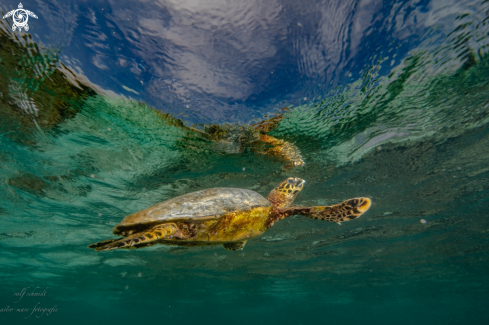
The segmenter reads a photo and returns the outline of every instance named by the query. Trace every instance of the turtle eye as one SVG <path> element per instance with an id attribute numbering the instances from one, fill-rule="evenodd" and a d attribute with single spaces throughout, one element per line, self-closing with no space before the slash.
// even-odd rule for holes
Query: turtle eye
<path id="1" fill-rule="evenodd" d="M 289 178 L 288 180 L 287 178 L 287 183 L 290 184 L 294 184 L 294 179 L 293 178 Z"/>

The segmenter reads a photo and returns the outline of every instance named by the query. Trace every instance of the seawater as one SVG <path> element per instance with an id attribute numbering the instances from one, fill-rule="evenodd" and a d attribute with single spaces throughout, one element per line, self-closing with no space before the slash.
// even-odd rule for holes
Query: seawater
<path id="1" fill-rule="evenodd" d="M 198 115 L 174 117 L 160 112 L 143 101 L 115 95 L 84 79 L 58 56 L 61 50 L 38 44 L 29 36 L 12 33 L 6 24 L 0 25 L 0 248 L 0 319 L 6 323 L 69 324 L 135 322 L 196 324 L 482 324 L 487 322 L 489 247 L 488 191 L 489 131 L 489 75 L 487 2 L 472 2 L 460 7 L 441 24 L 426 30 L 401 60 L 386 61 L 387 53 L 380 53 L 348 80 L 327 88 L 309 85 L 309 97 L 296 100 L 286 97 L 279 100 L 290 108 L 271 135 L 297 145 L 306 163 L 302 168 L 287 168 L 284 162 L 247 147 L 236 153 L 216 149 L 214 143 L 179 123 L 192 126 Z M 359 219 L 338 225 L 297 216 L 282 220 L 262 236 L 249 241 L 243 251 L 231 252 L 217 246 L 191 248 L 158 246 L 137 250 L 94 252 L 85 246 L 112 237 L 111 230 L 123 217 L 172 197 L 211 187 L 235 187 L 251 189 L 265 195 L 288 176 L 302 177 L 307 182 L 294 203 L 305 206 L 335 204 L 349 198 L 363 196 L 371 198 L 374 206 Z M 431 15 L 439 13 L 431 2 Z"/>

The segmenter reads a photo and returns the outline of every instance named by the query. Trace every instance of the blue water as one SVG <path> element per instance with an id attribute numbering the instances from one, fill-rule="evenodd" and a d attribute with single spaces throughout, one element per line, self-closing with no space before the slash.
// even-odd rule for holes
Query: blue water
<path id="1" fill-rule="evenodd" d="M 488 195 L 489 95 L 488 1 L 318 1 L 305 3 L 281 1 L 36 1 L 21 2 L 39 18 L 29 18 L 29 31 L 12 32 L 12 18 L 0 19 L 0 321 L 10 324 L 98 324 L 134 321 L 189 324 L 487 324 L 489 246 Z M 279 222 L 260 237 L 249 240 L 243 251 L 226 251 L 221 246 L 181 247 L 158 245 L 142 249 L 95 252 L 86 246 L 113 237 L 112 230 L 125 216 L 180 195 L 212 187 L 248 188 L 266 196 L 278 183 L 291 176 L 304 178 L 307 184 L 293 203 L 304 206 L 332 205 L 354 197 L 370 197 L 373 207 L 360 218 L 339 225 L 295 215 Z M 253 124 L 282 114 L 268 135 L 292 144 L 306 164 L 293 167 L 289 158 L 267 152 L 270 146 L 248 136 Z M 17 1 L 0 2 L 1 15 L 18 8 Z"/>

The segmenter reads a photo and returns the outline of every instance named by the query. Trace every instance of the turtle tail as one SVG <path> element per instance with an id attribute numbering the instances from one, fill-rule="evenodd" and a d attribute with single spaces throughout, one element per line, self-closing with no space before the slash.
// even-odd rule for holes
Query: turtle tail
<path id="1" fill-rule="evenodd" d="M 108 240 L 93 244 L 87 247 L 91 248 L 95 248 L 96 251 L 101 251 L 117 249 L 133 249 L 145 246 L 150 246 L 156 243 L 156 241 L 165 238 L 173 238 L 175 234 L 180 233 L 179 228 L 175 224 L 171 223 L 169 224 L 160 225 L 149 230 L 144 232 L 137 233 L 127 237 L 120 239 L 116 239 Z"/>

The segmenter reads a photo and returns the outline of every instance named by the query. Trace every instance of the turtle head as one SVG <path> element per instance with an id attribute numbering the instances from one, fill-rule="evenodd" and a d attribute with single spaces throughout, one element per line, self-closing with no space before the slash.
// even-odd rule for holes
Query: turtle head
<path id="1" fill-rule="evenodd" d="M 298 194 L 302 189 L 305 182 L 303 179 L 295 177 L 290 177 L 281 183 L 275 188 L 271 191 L 267 198 L 275 207 L 280 208 L 285 208 L 291 205 L 291 204 Z"/>

